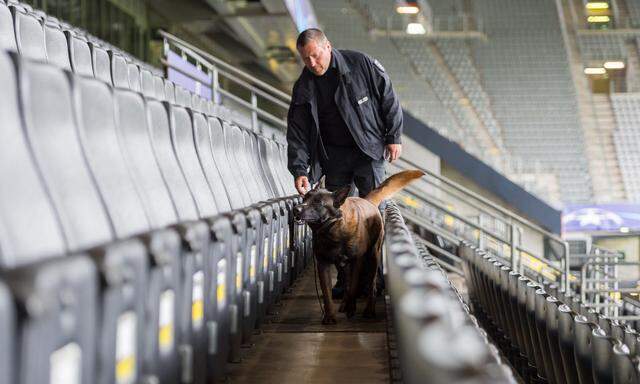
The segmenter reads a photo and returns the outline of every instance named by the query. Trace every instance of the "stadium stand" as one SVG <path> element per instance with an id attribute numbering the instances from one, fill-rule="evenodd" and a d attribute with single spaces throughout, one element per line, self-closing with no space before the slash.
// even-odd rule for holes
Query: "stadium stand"
<path id="1" fill-rule="evenodd" d="M 253 343 L 256 329 L 270 321 L 270 313 L 312 260 L 310 230 L 292 219 L 293 206 L 300 202 L 286 165 L 284 138 L 264 121 L 258 122 L 230 99 L 221 104 L 209 95 L 162 77 L 161 72 L 113 46 L 25 4 L 0 1 L 0 371 L 1 384 L 70 383 L 204 383 L 225 381 L 228 362 L 241 362 L 244 347 Z M 516 215 L 456 214 L 443 200 L 410 191 L 385 207 L 385 254 L 387 265 L 390 363 L 396 382 L 419 383 L 640 383 L 638 321 L 624 324 L 593 311 L 571 289 L 568 261 L 530 257 L 531 264 L 516 266 Z M 382 36 L 372 43 L 358 9 L 365 8 L 376 27 L 403 28 L 406 17 L 380 18 L 389 8 L 381 2 L 326 0 L 319 11 L 338 46 L 359 46 L 387 65 L 409 110 L 488 161 L 489 140 L 508 158 L 510 150 L 550 163 L 557 162 L 566 201 L 581 201 L 591 196 L 579 132 L 566 58 L 553 35 L 559 32 L 551 1 L 540 1 L 523 9 L 502 0 L 475 0 L 473 11 L 484 16 L 489 42 L 437 40 L 416 48 L 413 40 Z M 635 95 L 611 96 L 617 123 L 616 146 L 627 189 L 640 200 L 637 170 L 637 127 L 640 122 L 640 101 Z M 433 12 L 453 20 L 445 29 L 454 29 L 471 2 L 434 1 Z M 449 274 L 456 269 L 465 276 L 469 293 L 459 292 Z M 546 253 L 556 245 L 544 230 L 536 229 Z M 640 307 L 626 299 L 623 314 L 638 315 Z M 469 192 L 470 206 L 476 208 L 486 201 Z M 463 93 L 471 103 L 462 107 L 456 99 Z M 275 370 L 286 370 L 288 361 L 280 361 Z M 398 49 L 411 53 L 409 59 L 398 54 Z M 536 31 L 526 17 L 536 17 Z M 432 235 L 438 246 L 424 239 Z"/>

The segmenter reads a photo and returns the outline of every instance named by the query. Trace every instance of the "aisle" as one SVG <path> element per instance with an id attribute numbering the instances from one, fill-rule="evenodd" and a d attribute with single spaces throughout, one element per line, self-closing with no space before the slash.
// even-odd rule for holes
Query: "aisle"
<path id="1" fill-rule="evenodd" d="M 361 312 L 365 304 L 363 300 L 358 302 L 358 311 L 355 317 L 349 321 L 342 312 L 338 314 L 338 325 L 326 326 L 321 324 L 321 313 L 316 295 L 313 270 L 309 267 L 296 283 L 292 292 L 285 295 L 281 304 L 275 307 L 277 314 L 270 319 L 270 323 L 263 325 L 261 334 L 254 337 L 254 346 L 244 349 L 244 356 L 240 364 L 231 364 L 230 373 L 230 383 L 388 383 L 389 383 L 389 370 L 386 329 L 386 318 L 384 300 L 379 298 L 376 309 L 376 319 L 362 319 Z"/>

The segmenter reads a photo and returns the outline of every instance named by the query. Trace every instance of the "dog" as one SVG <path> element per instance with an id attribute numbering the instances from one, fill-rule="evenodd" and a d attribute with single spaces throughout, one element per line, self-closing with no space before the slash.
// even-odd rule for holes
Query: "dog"
<path id="1" fill-rule="evenodd" d="M 322 324 L 337 324 L 336 316 L 331 293 L 331 283 L 330 268 L 331 264 L 344 268 L 346 293 L 338 311 L 344 312 L 348 318 L 354 317 L 356 310 L 356 298 L 363 288 L 366 293 L 367 303 L 362 316 L 369 319 L 375 317 L 375 287 L 376 275 L 381 259 L 383 236 L 383 223 L 379 208 L 380 203 L 414 180 L 423 176 L 424 172 L 417 170 L 408 170 L 391 176 L 364 198 L 348 197 L 351 191 L 351 186 L 345 186 L 333 192 L 317 187 L 306 193 L 301 204 L 295 207 L 293 213 L 296 222 L 305 223 L 311 228 L 313 236 L 313 250 L 317 263 L 317 271 L 323 296 L 324 308 Z"/>

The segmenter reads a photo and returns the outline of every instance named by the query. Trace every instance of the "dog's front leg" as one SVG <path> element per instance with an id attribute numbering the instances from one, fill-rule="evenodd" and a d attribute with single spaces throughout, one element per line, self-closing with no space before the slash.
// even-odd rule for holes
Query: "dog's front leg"
<path id="1" fill-rule="evenodd" d="M 324 310 L 324 315 L 322 320 L 322 324 L 337 324 L 332 298 L 331 285 L 330 264 L 317 260 L 317 269 L 320 282 L 321 289 L 323 294 Z"/>

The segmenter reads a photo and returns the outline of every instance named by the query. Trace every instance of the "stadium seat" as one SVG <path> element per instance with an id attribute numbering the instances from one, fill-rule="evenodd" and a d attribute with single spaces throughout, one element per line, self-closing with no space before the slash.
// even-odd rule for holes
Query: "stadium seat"
<path id="1" fill-rule="evenodd" d="M 0 3 L 0 49 L 9 50 L 17 50 L 14 27 L 13 22 L 13 18 L 10 10 L 8 6 L 3 3 Z"/>
<path id="2" fill-rule="evenodd" d="M 176 96 L 175 87 L 172 81 L 168 80 L 165 80 L 164 85 L 165 88 L 164 91 L 165 94 L 164 101 L 166 101 L 173 104 L 176 103 Z"/>
<path id="3" fill-rule="evenodd" d="M 44 28 L 46 51 L 48 62 L 61 68 L 69 70 L 71 69 L 67 40 L 63 31 L 55 24 L 45 23 Z"/>
<path id="4" fill-rule="evenodd" d="M 94 70 L 95 77 L 100 80 L 112 86 L 111 67 L 109 55 L 107 51 L 95 43 L 91 41 L 89 44 L 91 52 L 92 65 Z"/>
<path id="5" fill-rule="evenodd" d="M 5 185 L 0 190 L 0 267 L 9 268 L 31 263 L 41 259 L 63 254 L 66 248 L 56 215 L 50 203 L 32 159 L 24 136 L 20 112 L 16 69 L 12 63 L 9 54 L 3 52 L 0 56 L 0 90 L 0 114 L 3 120 L 3 127 L 0 131 L 0 184 Z"/>
<path id="6" fill-rule="evenodd" d="M 117 88 L 130 88 L 129 83 L 129 77 L 127 65 L 126 61 L 122 55 L 118 54 L 113 51 L 109 51 L 110 59 L 111 76 L 112 78 L 113 86 Z"/>
<path id="7" fill-rule="evenodd" d="M 142 88 L 141 79 L 140 69 L 137 64 L 131 62 L 127 64 L 127 69 L 129 88 L 137 92 L 142 92 Z"/>
<path id="8" fill-rule="evenodd" d="M 571 378 L 566 374 L 562 360 L 560 348 L 559 331 L 559 318 L 560 314 L 558 306 L 562 304 L 553 296 L 547 296 L 546 303 L 547 308 L 546 313 L 546 330 L 549 347 L 550 356 L 556 373 L 556 377 L 561 381 L 558 382 L 570 382 Z"/>
<path id="9" fill-rule="evenodd" d="M 579 315 L 574 318 L 574 347 L 575 359 L 579 380 L 581 384 L 589 384 L 594 383 L 593 372 L 593 332 L 599 328 L 597 324 L 591 323 L 584 315 Z"/>
<path id="10" fill-rule="evenodd" d="M 153 75 L 153 82 L 154 88 L 155 98 L 160 101 L 166 101 L 166 96 L 164 90 L 164 80 L 161 76 Z"/>
<path id="11" fill-rule="evenodd" d="M 98 303 L 99 282 L 94 264 L 85 256 L 71 256 L 64 258 L 44 261 L 35 265 L 20 267 L 5 274 L 2 278 L 13 293 L 17 308 L 25 308 L 20 317 L 19 332 L 20 344 L 16 353 L 18 382 L 28 384 L 62 382 L 72 382 L 84 384 L 95 383 L 96 373 L 95 351 L 97 347 Z"/>
<path id="12" fill-rule="evenodd" d="M 184 278 L 179 283 L 163 272 L 164 268 L 159 268 L 155 279 L 151 277 L 152 285 L 158 293 L 158 299 L 152 304 L 159 312 L 154 312 L 153 327 L 148 328 L 147 337 L 150 342 L 145 351 L 144 366 L 147 374 L 159 377 L 162 382 L 171 382 L 178 379 L 178 371 L 182 368 L 181 374 L 190 377 L 195 376 L 191 361 L 195 356 L 193 352 L 192 324 L 200 332 L 200 341 L 206 345 L 208 338 L 201 333 L 205 332 L 204 320 L 200 316 L 200 288 L 211 288 L 207 280 L 211 277 L 203 270 L 203 265 L 208 259 L 208 252 L 201 248 L 201 237 L 209 235 L 202 224 L 197 224 L 192 220 L 197 218 L 195 208 L 192 204 L 180 205 L 181 215 L 189 217 L 193 224 L 179 227 L 185 242 L 192 245 L 180 257 L 173 260 L 180 260 Z M 147 129 L 148 124 L 144 101 L 141 94 L 129 90 L 115 89 L 114 96 L 118 118 L 117 127 L 123 150 L 152 227 L 158 229 L 177 223 L 179 217 L 172 199 L 156 161 L 156 156 Z M 166 334 L 163 327 L 174 323 L 163 319 L 163 301 L 175 306 L 175 325 L 179 332 Z M 156 254 L 155 259 L 160 265 L 173 263 L 172 259 L 163 259 L 162 254 Z M 196 322 L 192 323 L 192 304 L 196 305 Z M 159 237 L 157 242 L 151 241 L 151 245 L 162 245 L 163 241 Z M 180 349 L 181 364 L 177 363 L 177 349 Z M 181 340 L 184 344 L 177 345 L 177 340 Z M 198 354 L 197 358 L 202 358 L 204 354 Z M 174 284 L 181 284 L 180 289 Z M 195 297 L 193 292 L 194 286 L 196 290 Z M 198 370 L 199 378 L 203 375 Z"/>
<path id="13" fill-rule="evenodd" d="M 46 61 L 46 52 L 43 27 L 40 21 L 35 17 L 22 8 L 12 6 L 13 20 L 14 24 L 17 47 L 18 52 L 24 57 L 44 61 Z"/>
<path id="14" fill-rule="evenodd" d="M 631 384 L 640 382 L 640 358 L 631 354 L 626 344 L 619 343 L 614 346 L 612 351 L 613 355 L 614 384 Z"/>
<path id="15" fill-rule="evenodd" d="M 207 116 L 196 112 L 192 112 L 193 129 L 196 149 L 198 157 L 210 189 L 211 189 L 217 210 L 222 213 L 231 211 L 231 206 L 227 192 L 218 167 L 214 160 L 211 136 Z"/>
<path id="16" fill-rule="evenodd" d="M 17 350 L 16 339 L 17 332 L 15 306 L 10 292 L 2 280 L 0 280 L 0 382 L 5 383 L 15 383 L 14 377 L 16 369 L 15 362 L 15 358 Z"/>
<path id="17" fill-rule="evenodd" d="M 593 354 L 592 358 L 593 366 L 593 376 L 595 384 L 614 384 L 613 359 L 613 349 L 616 344 L 621 342 L 610 336 L 608 334 L 603 328 L 596 328 L 592 334 L 592 346 Z"/>
<path id="18" fill-rule="evenodd" d="M 83 37 L 71 31 L 65 31 L 69 47 L 69 51 L 71 62 L 71 66 L 74 73 L 85 76 L 94 76 L 94 73 L 92 63 L 92 55 L 87 40 Z"/>
<path id="19" fill-rule="evenodd" d="M 145 97 L 149 97 L 154 98 L 156 97 L 154 82 L 154 78 L 151 72 L 145 69 L 141 69 L 140 73 L 141 81 L 141 86 L 142 92 Z"/>

